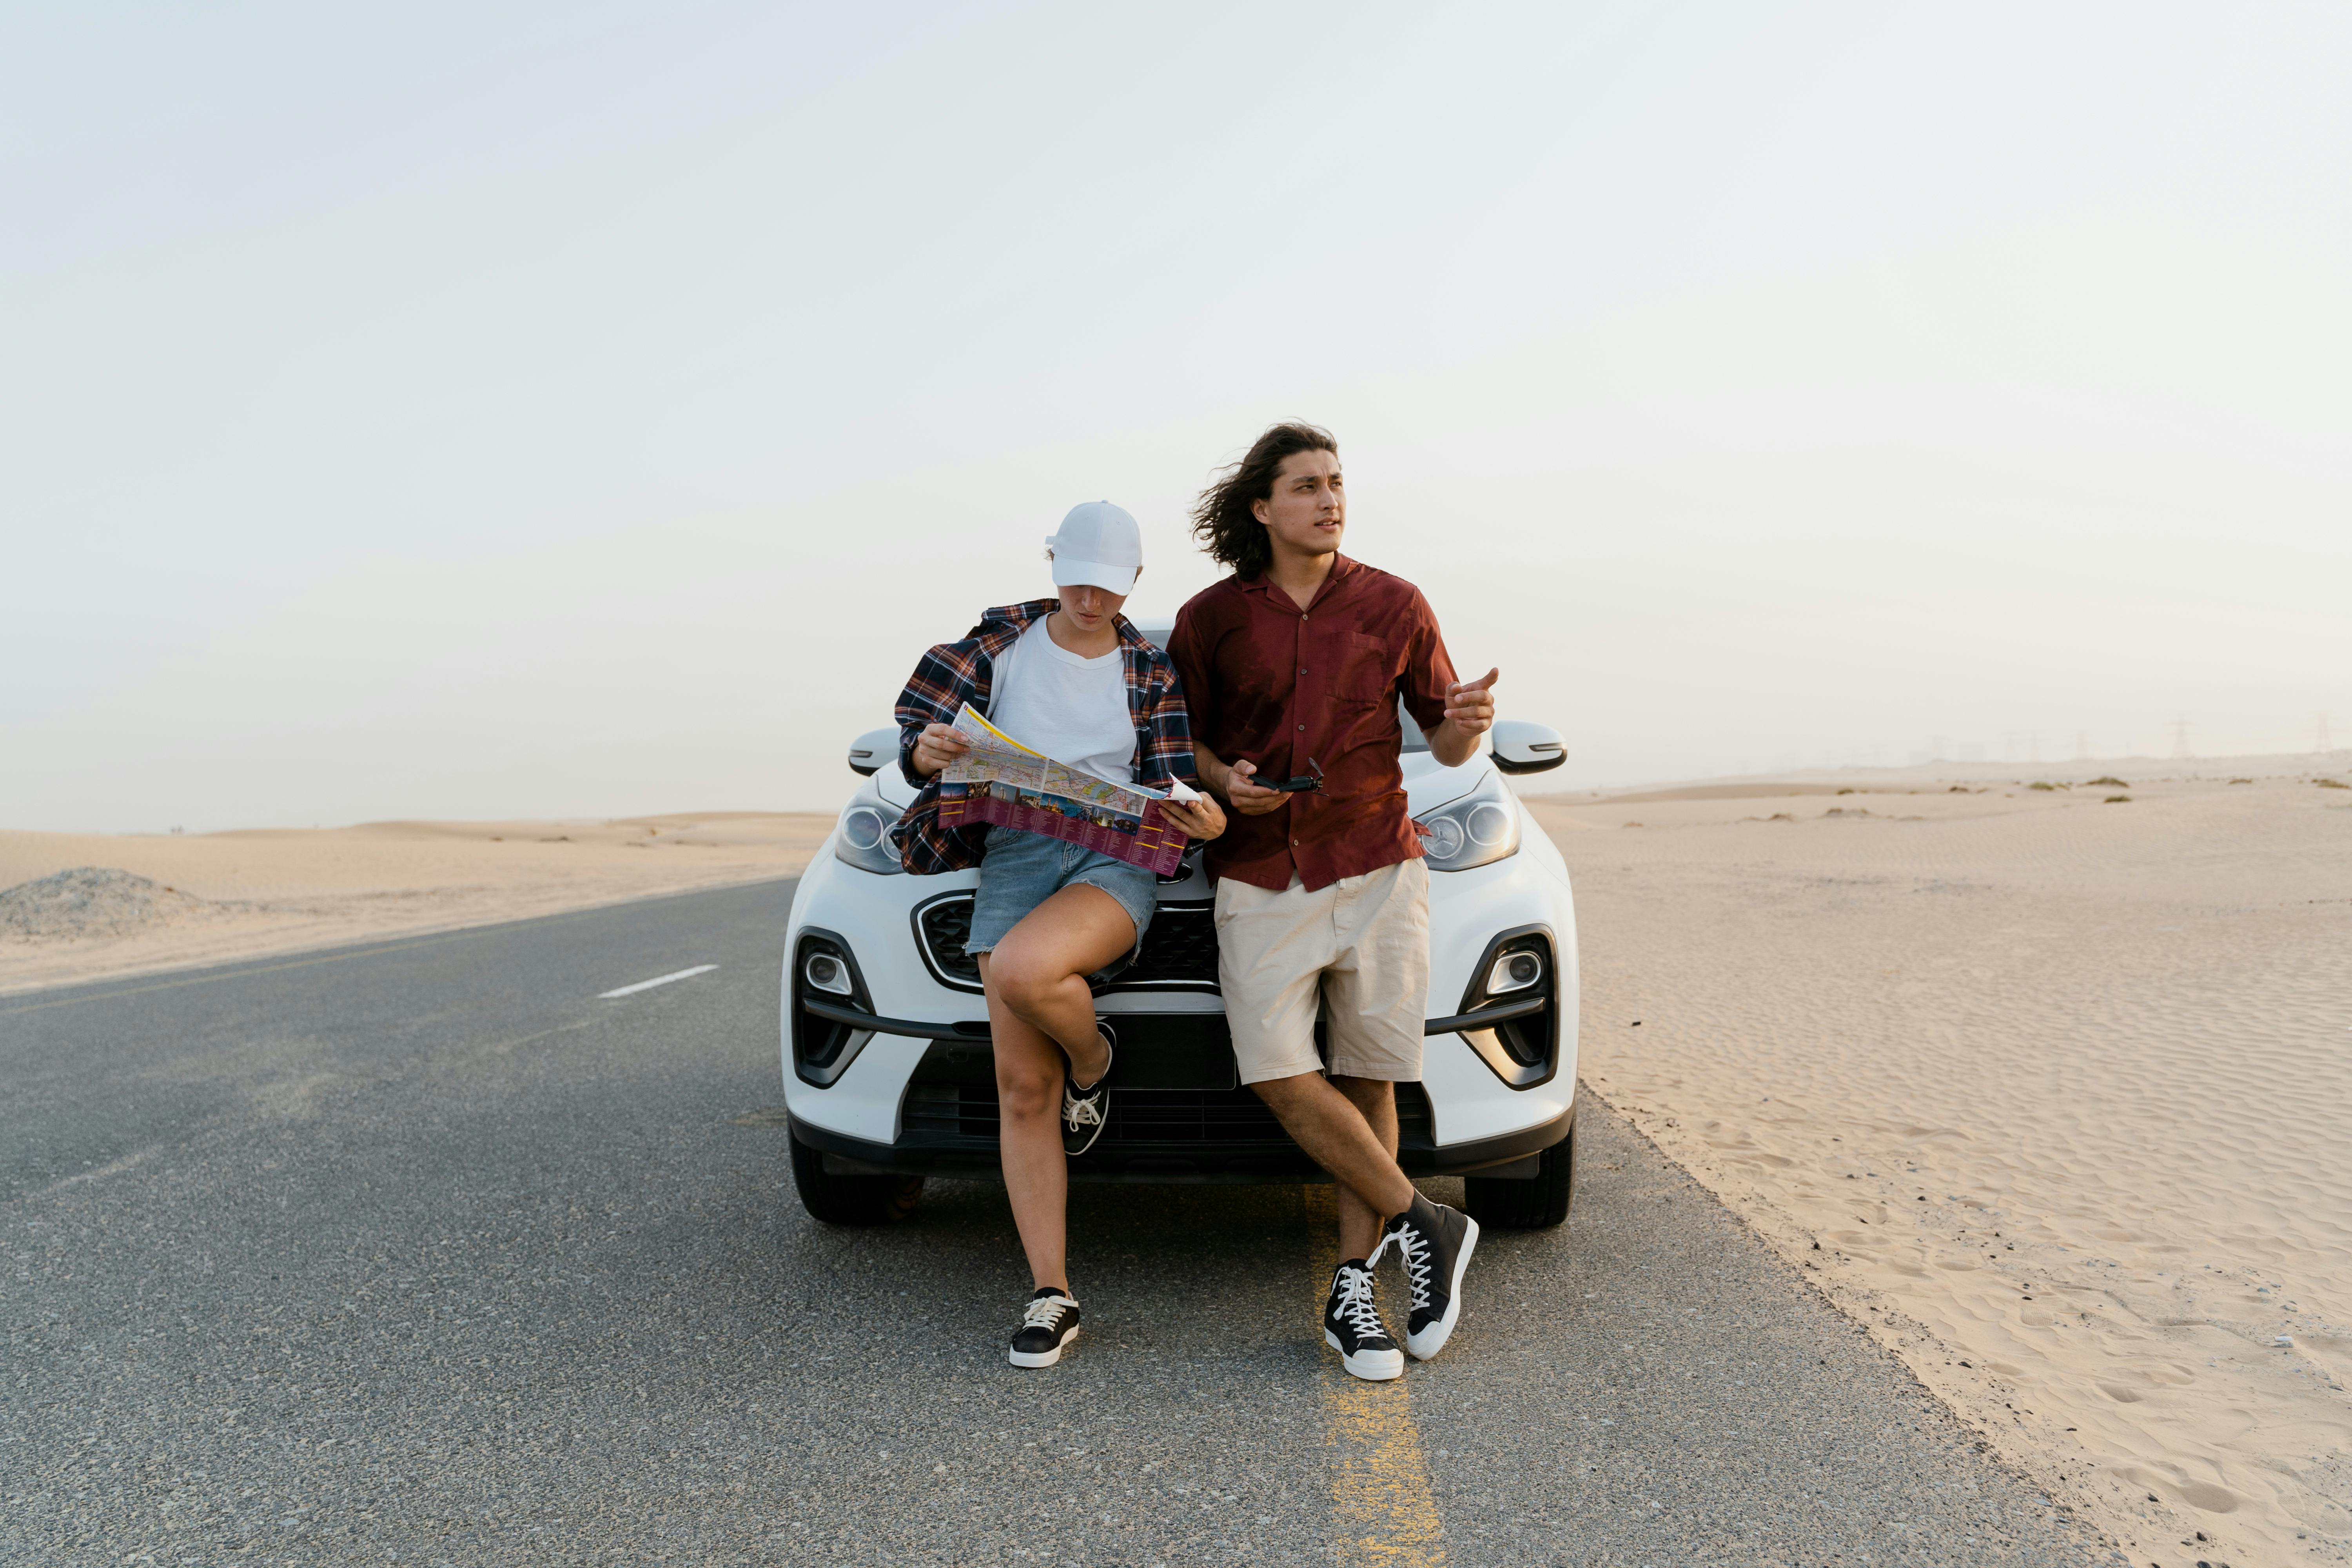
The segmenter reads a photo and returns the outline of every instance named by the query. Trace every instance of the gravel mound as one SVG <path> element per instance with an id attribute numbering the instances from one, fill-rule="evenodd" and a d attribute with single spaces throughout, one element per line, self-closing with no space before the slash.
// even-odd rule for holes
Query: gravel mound
<path id="1" fill-rule="evenodd" d="M 203 910 L 204 901 L 121 869 L 85 867 L 72 868 L 0 891 L 0 936 L 36 942 L 119 936 L 183 918 Z"/>

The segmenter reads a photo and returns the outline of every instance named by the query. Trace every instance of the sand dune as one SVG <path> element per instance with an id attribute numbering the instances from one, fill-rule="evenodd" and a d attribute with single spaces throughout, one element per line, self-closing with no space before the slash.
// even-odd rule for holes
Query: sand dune
<path id="1" fill-rule="evenodd" d="M 831 815 L 722 812 L 587 822 L 381 823 L 330 830 L 256 830 L 191 836 L 89 836 L 0 832 L 0 993 L 544 914 L 659 894 L 797 873 L 831 829 Z M 76 869 L 123 874 L 26 887 Z"/>
<path id="2" fill-rule="evenodd" d="M 1644 799 L 1534 802 L 1577 877 L 1585 984 L 1584 1075 L 2004 1448 L 2116 1534 L 2135 1563 L 2342 1562 L 2352 1542 L 2352 795 L 2288 774 L 2235 785 L 2215 778 L 2040 792 L 2014 784 L 1910 785 L 1902 793 L 1644 792 Z"/>

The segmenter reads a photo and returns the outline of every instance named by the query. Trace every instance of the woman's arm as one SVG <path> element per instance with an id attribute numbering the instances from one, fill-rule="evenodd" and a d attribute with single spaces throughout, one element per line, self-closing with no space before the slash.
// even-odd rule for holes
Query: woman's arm
<path id="1" fill-rule="evenodd" d="M 908 784 L 920 788 L 968 748 L 948 724 L 976 694 L 979 672 L 985 657 L 973 638 L 961 643 L 937 645 L 924 653 L 900 695 L 894 713 L 900 731 L 899 765 Z"/>

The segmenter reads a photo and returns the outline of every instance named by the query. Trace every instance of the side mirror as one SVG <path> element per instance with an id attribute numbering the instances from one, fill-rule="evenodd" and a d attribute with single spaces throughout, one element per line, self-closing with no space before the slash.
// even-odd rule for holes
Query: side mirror
<path id="1" fill-rule="evenodd" d="M 1498 769 L 1507 774 L 1528 774 L 1554 769 L 1566 762 L 1564 741 L 1559 732 L 1549 727 L 1521 720 L 1499 719 L 1491 728 L 1492 759 Z"/>
<path id="2" fill-rule="evenodd" d="M 848 764 L 853 772 L 862 776 L 870 776 L 887 765 L 896 765 L 900 741 L 900 731 L 896 726 L 869 731 L 858 737 L 852 744 L 848 752 Z"/>

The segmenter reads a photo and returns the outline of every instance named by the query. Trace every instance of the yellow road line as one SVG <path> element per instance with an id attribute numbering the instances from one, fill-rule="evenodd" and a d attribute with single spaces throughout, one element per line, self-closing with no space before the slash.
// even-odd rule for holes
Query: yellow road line
<path id="1" fill-rule="evenodd" d="M 1378 1564 L 1384 1568 L 1444 1568 L 1449 1559 L 1416 1424 L 1412 1418 L 1407 1378 L 1378 1384 L 1349 1376 L 1328 1349 L 1322 1373 L 1327 1447 L 1330 1450 L 1332 1499 L 1338 1529 L 1337 1559 L 1342 1565 Z M 1339 1262 L 1333 1188 L 1319 1185 L 1302 1188 L 1310 1234 L 1314 1297 L 1318 1311 Z"/>

